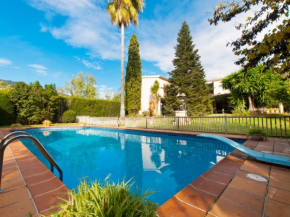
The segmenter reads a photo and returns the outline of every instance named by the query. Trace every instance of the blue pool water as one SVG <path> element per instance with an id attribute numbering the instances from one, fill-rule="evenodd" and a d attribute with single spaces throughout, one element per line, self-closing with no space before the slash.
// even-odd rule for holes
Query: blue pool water
<path id="1" fill-rule="evenodd" d="M 85 128 L 68 128 L 32 129 L 26 130 L 40 141 L 62 169 L 64 174 L 64 183 L 71 189 L 76 188 L 81 178 L 86 177 L 92 180 L 103 180 L 111 173 L 110 181 L 115 182 L 122 181 L 123 179 L 128 180 L 132 178 L 139 190 L 144 193 L 149 187 L 151 191 L 158 191 L 148 198 L 155 202 L 163 203 L 179 191 L 213 166 L 220 160 L 230 153 L 234 149 L 223 143 L 208 139 L 204 139 L 191 136 L 161 133 L 153 133 L 137 131 L 96 128 L 83 127 Z M 30 141 L 23 139 L 22 142 L 49 168 L 49 164 L 39 151 Z M 241 144 L 244 140 L 235 140 Z M 54 172 L 58 177 L 58 171 Z"/>

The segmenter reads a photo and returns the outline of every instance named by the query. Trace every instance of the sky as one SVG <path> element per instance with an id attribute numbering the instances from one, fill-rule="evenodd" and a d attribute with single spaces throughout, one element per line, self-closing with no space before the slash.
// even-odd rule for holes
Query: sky
<path id="1" fill-rule="evenodd" d="M 120 87 L 120 30 L 116 25 L 112 25 L 109 16 L 106 11 L 107 0 L 2 0 L 0 6 L 0 79 L 29 82 L 39 81 L 43 85 L 49 83 L 55 83 L 57 87 L 63 87 L 66 81 L 70 81 L 72 75 L 81 72 L 92 74 L 97 78 L 97 87 L 101 97 L 108 92 L 116 92 Z M 126 59 L 130 36 L 135 33 L 139 40 L 142 65 L 142 75 L 160 75 L 168 77 L 168 72 L 173 69 L 172 61 L 174 57 L 177 35 L 184 20 L 190 27 L 195 47 L 199 52 L 207 79 L 221 78 L 239 69 L 234 63 L 237 58 L 226 44 L 238 38 L 241 33 L 234 28 L 236 23 L 245 21 L 245 16 L 241 16 L 228 23 L 222 23 L 217 26 L 210 26 L 208 20 L 220 0 L 146 0 L 144 10 L 140 15 L 138 28 L 132 25 L 125 28 L 125 59 Z"/>

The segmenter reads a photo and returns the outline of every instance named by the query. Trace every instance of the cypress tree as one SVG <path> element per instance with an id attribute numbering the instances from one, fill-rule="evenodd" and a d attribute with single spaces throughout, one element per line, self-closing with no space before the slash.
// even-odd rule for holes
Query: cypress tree
<path id="1" fill-rule="evenodd" d="M 142 76 L 141 71 L 142 65 L 139 52 L 139 45 L 137 37 L 134 33 L 130 39 L 130 41 L 128 53 L 128 61 L 126 69 L 125 86 L 126 106 L 127 114 L 132 115 L 132 114 L 136 114 L 140 109 L 141 105 L 141 90 Z"/>
<path id="2" fill-rule="evenodd" d="M 180 109 L 181 105 L 185 103 L 188 116 L 197 115 L 201 115 L 212 111 L 212 104 L 209 93 L 209 89 L 206 83 L 204 70 L 201 64 L 200 57 L 198 51 L 193 43 L 192 38 L 189 27 L 186 22 L 184 22 L 181 29 L 178 34 L 177 42 L 177 46 L 175 48 L 175 57 L 173 61 L 174 69 L 169 73 L 170 77 L 169 79 L 170 85 L 166 89 L 168 95 L 164 98 L 163 109 L 164 114 L 168 114 L 173 115 L 176 110 Z"/>

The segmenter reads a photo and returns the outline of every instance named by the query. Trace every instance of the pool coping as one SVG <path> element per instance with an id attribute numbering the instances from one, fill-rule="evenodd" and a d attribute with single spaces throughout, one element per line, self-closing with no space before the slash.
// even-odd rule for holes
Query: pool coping
<path id="1" fill-rule="evenodd" d="M 235 150 L 203 174 L 189 185 L 184 188 L 163 204 L 159 208 L 157 212 L 160 217 L 173 215 L 180 216 L 218 216 L 216 207 L 220 204 L 233 202 L 229 200 L 224 201 L 224 194 L 228 188 L 232 190 L 231 183 L 236 183 L 236 177 L 246 180 L 245 177 L 247 172 L 253 172 L 253 167 L 255 173 L 259 173 L 258 167 L 262 167 L 270 164 L 265 164 L 255 161 L 239 151 Z M 57 205 L 60 201 L 57 197 L 66 198 L 68 197 L 64 194 L 70 190 L 36 158 L 20 141 L 11 144 L 8 148 L 12 155 L 7 157 L 8 161 L 4 160 L 7 166 L 12 162 L 7 162 L 14 158 L 17 168 L 22 177 L 23 183 L 14 189 L 9 189 L 7 193 L 12 192 L 17 189 L 23 190 L 24 186 L 28 192 L 29 197 L 34 208 L 34 213 L 48 214 L 52 211 L 51 206 Z M 96 126 L 79 126 L 82 127 L 108 128 L 127 130 L 181 134 L 188 135 L 195 135 L 202 134 L 199 132 L 170 131 L 164 130 L 139 129 Z M 1 204 L 1 197 L 5 196 L 0 194 L 0 212 L 9 213 L 8 217 L 14 215 L 10 212 L 16 210 L 8 207 L 15 207 L 15 204 L 21 205 L 25 208 L 32 206 L 24 206 L 27 198 L 19 203 L 19 198 L 9 205 L 5 205 Z M 248 140 L 243 144 L 249 148 L 261 150 L 268 149 L 262 142 L 257 142 Z M 260 213 L 256 210 L 247 208 L 247 206 L 242 205 L 242 210 L 250 215 Z M 244 136 L 228 134 L 223 134 L 223 136 L 230 138 L 245 139 Z M 9 167 L 6 166 L 5 171 L 6 174 L 2 181 L 9 177 Z M 276 139 L 270 139 L 273 151 Z M 264 204 L 261 214 L 266 212 L 266 205 Z M 23 129 L 30 129 L 34 127 L 28 127 Z M 69 128 L 79 127 L 74 125 Z M 241 204 L 234 202 L 233 205 Z M 11 170 L 11 174 L 16 172 Z M 64 128 L 62 125 L 58 128 Z M 41 129 L 46 127 L 37 127 Z M 270 174 L 270 168 L 267 176 Z"/>

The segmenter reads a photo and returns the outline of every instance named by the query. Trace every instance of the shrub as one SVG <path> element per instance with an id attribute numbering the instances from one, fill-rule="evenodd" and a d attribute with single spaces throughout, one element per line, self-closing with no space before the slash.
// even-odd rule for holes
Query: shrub
<path id="1" fill-rule="evenodd" d="M 150 111 L 143 111 L 142 113 L 144 117 L 145 115 L 145 117 L 150 115 Z"/>
<path id="2" fill-rule="evenodd" d="M 17 124 L 11 124 L 11 128 L 14 129 L 22 128 L 23 126 L 19 123 L 15 123 Z"/>
<path id="3" fill-rule="evenodd" d="M 144 115 L 142 114 L 131 113 L 133 114 L 127 116 L 130 117 L 144 117 Z"/>
<path id="4" fill-rule="evenodd" d="M 34 82 L 35 83 L 26 84 L 23 82 L 17 82 L 11 91 L 9 95 L 13 105 L 15 107 L 17 115 L 17 122 L 24 124 L 36 124 L 40 123 L 44 120 L 52 120 L 56 113 L 58 109 L 59 103 L 59 99 L 58 94 L 56 90 L 56 86 L 52 84 L 42 87 L 38 81 Z"/>
<path id="5" fill-rule="evenodd" d="M 65 123 L 74 123 L 76 120 L 76 112 L 72 111 L 73 110 L 69 110 L 65 112 L 64 111 L 62 118 L 62 122 Z"/>
<path id="6" fill-rule="evenodd" d="M 66 108 L 75 112 L 77 116 L 83 116 L 102 117 L 118 117 L 120 114 L 120 102 L 116 101 L 99 99 L 86 99 L 75 97 L 71 97 L 69 98 L 65 98 L 66 102 Z"/>
<path id="7" fill-rule="evenodd" d="M 88 183 L 86 180 L 82 181 L 76 190 L 69 192 L 69 199 L 64 201 L 60 206 L 60 210 L 53 216 L 77 216 L 81 217 L 92 216 L 114 216 L 118 217 L 127 216 L 132 216 L 136 217 L 143 216 L 150 217 L 156 216 L 155 212 L 157 208 L 157 204 L 150 201 L 144 198 L 154 193 L 152 192 L 148 193 L 147 190 L 142 196 L 137 192 L 133 194 L 130 190 L 133 184 L 129 184 L 130 181 L 126 183 L 124 182 L 116 184 L 109 184 L 108 179 L 105 179 L 104 185 L 98 182 L 92 182 Z"/>
<path id="8" fill-rule="evenodd" d="M 246 135 L 247 137 L 251 137 L 253 135 L 261 135 L 263 140 L 266 140 L 268 136 L 268 134 L 262 129 L 257 128 L 253 128 L 249 130 L 248 131 Z"/>
<path id="9" fill-rule="evenodd" d="M 250 111 L 249 110 L 241 109 L 242 110 L 238 109 L 234 109 L 236 110 L 233 110 L 232 114 L 235 116 L 249 116 L 250 115 Z"/>
<path id="10" fill-rule="evenodd" d="M 44 120 L 43 123 L 44 126 L 50 126 L 52 122 L 49 120 Z"/>
<path id="11" fill-rule="evenodd" d="M 14 109 L 13 105 L 10 100 L 9 97 L 9 90 L 4 90 L 0 91 L 0 125 L 9 125 L 13 123 L 14 123 L 15 119 Z"/>

